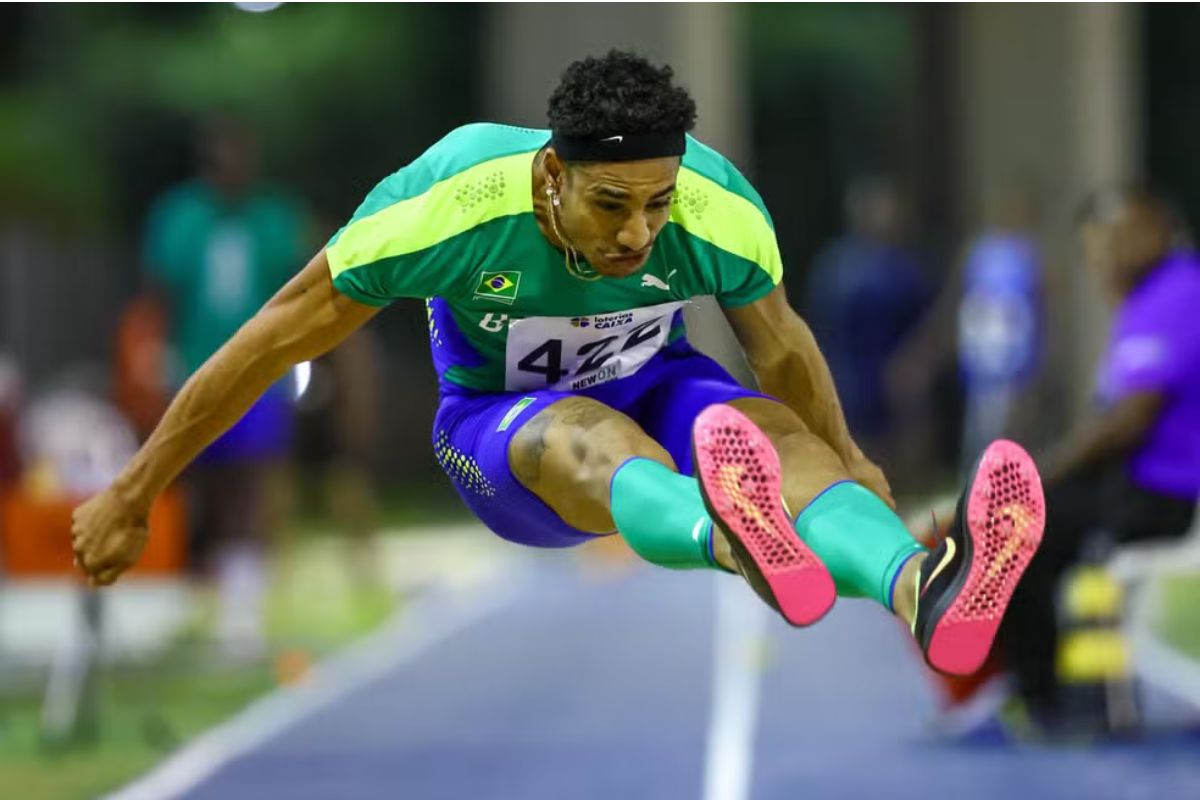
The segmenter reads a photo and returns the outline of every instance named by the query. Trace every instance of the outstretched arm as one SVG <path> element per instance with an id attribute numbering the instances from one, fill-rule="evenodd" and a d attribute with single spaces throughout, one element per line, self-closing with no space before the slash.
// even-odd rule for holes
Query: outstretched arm
<path id="1" fill-rule="evenodd" d="M 763 392 L 777 398 L 796 412 L 811 432 L 824 441 L 837 453 L 853 477 L 894 507 L 890 488 L 881 470 L 868 460 L 852 439 L 841 407 L 830 371 L 810 329 L 788 303 L 784 289 L 781 284 L 763 298 L 743 306 L 724 310 Z"/>
<path id="2" fill-rule="evenodd" d="M 1157 420 L 1164 403 L 1163 395 L 1155 391 L 1145 391 L 1128 395 L 1103 413 L 1078 426 L 1043 462 L 1043 473 L 1046 483 L 1050 484 L 1062 481 L 1071 475 L 1102 462 L 1124 456 L 1143 442 Z"/>
<path id="3" fill-rule="evenodd" d="M 77 563 L 95 585 L 109 585 L 137 560 L 147 539 L 146 521 L 153 499 L 211 442 L 233 425 L 272 384 L 283 377 L 294 364 L 324 354 L 372 317 L 380 309 L 352 300 L 334 289 L 323 249 L 243 326 L 190 378 L 174 399 L 153 433 L 110 487 L 76 509 L 73 520 L 73 542 Z"/>

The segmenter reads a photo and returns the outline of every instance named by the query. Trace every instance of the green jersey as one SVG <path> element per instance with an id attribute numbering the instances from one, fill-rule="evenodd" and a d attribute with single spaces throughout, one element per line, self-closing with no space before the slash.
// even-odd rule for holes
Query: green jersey
<path id="1" fill-rule="evenodd" d="M 259 189 L 238 200 L 227 200 L 205 181 L 189 181 L 170 190 L 156 201 L 149 216 L 143 252 L 150 276 L 170 297 L 173 343 L 179 358 L 180 373 L 171 377 L 179 383 L 197 369 L 290 278 L 303 258 L 302 214 L 298 206 L 275 191 Z"/>
<path id="2" fill-rule="evenodd" d="M 434 364 L 444 388 L 492 392 L 555 388 L 571 391 L 632 374 L 661 348 L 685 335 L 680 308 L 689 298 L 711 294 L 726 308 L 761 299 L 780 282 L 782 267 L 772 221 L 758 194 L 727 159 L 689 136 L 668 223 L 658 235 L 646 264 L 637 273 L 621 278 L 584 279 L 565 269 L 563 254 L 547 241 L 535 219 L 533 205 L 533 162 L 538 151 L 549 141 L 550 131 L 477 123 L 456 129 L 410 164 L 381 182 L 328 245 L 327 255 L 335 288 L 361 302 L 383 306 L 400 297 L 424 298 L 427 304 Z"/>

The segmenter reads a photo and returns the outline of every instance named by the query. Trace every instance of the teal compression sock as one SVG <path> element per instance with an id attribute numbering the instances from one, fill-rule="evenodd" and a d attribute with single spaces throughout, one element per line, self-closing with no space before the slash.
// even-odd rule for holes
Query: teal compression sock
<path id="1" fill-rule="evenodd" d="M 712 551 L 712 522 L 702 501 L 698 484 L 694 478 L 684 476 L 657 462 L 646 458 L 630 458 L 615 471 L 610 484 L 610 510 L 618 530 L 632 549 L 643 558 L 654 564 L 675 569 L 712 568 L 717 566 Z"/>
<path id="2" fill-rule="evenodd" d="M 846 597 L 867 597 L 875 600 L 891 611 L 893 585 L 903 565 L 911 557 L 925 551 L 923 547 L 913 539 L 898 516 L 876 495 L 861 485 L 850 481 L 842 481 L 827 487 L 796 518 L 795 527 L 800 537 L 825 564 L 834 579 L 839 595 Z"/>

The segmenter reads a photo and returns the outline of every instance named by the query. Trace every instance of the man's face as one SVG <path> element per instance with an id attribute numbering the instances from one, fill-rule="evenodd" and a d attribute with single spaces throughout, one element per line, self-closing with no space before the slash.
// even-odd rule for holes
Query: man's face
<path id="1" fill-rule="evenodd" d="M 1116 279 L 1119 273 L 1116 263 L 1117 256 L 1114 226 L 1110 223 L 1090 221 L 1083 224 L 1080 229 L 1080 238 L 1085 266 L 1106 294 L 1119 297 L 1120 293 Z"/>
<path id="2" fill-rule="evenodd" d="M 1106 220 L 1084 223 L 1081 234 L 1085 262 L 1108 294 L 1120 299 L 1136 285 L 1143 273 L 1166 255 L 1170 242 L 1169 229 L 1159 214 L 1137 202 L 1126 204 Z"/>
<path id="3" fill-rule="evenodd" d="M 240 129 L 229 126 L 213 128 L 203 143 L 203 155 L 207 178 L 222 191 L 231 195 L 242 194 L 254 179 L 256 156 L 254 143 L 250 135 Z"/>
<path id="4" fill-rule="evenodd" d="M 559 180 L 561 203 L 557 210 L 565 238 L 597 272 L 610 277 L 623 277 L 635 272 L 644 266 L 657 236 L 668 221 L 680 160 L 678 156 L 630 162 L 598 163 L 577 163 L 566 167 Z"/>

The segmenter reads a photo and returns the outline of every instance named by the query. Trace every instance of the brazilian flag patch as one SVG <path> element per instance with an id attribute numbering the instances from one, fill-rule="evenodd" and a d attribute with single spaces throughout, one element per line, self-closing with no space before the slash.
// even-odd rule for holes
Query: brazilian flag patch
<path id="1" fill-rule="evenodd" d="M 515 301 L 517 294 L 521 275 L 520 271 L 487 272 L 483 272 L 474 292 L 474 297 L 492 300 L 510 305 Z"/>

